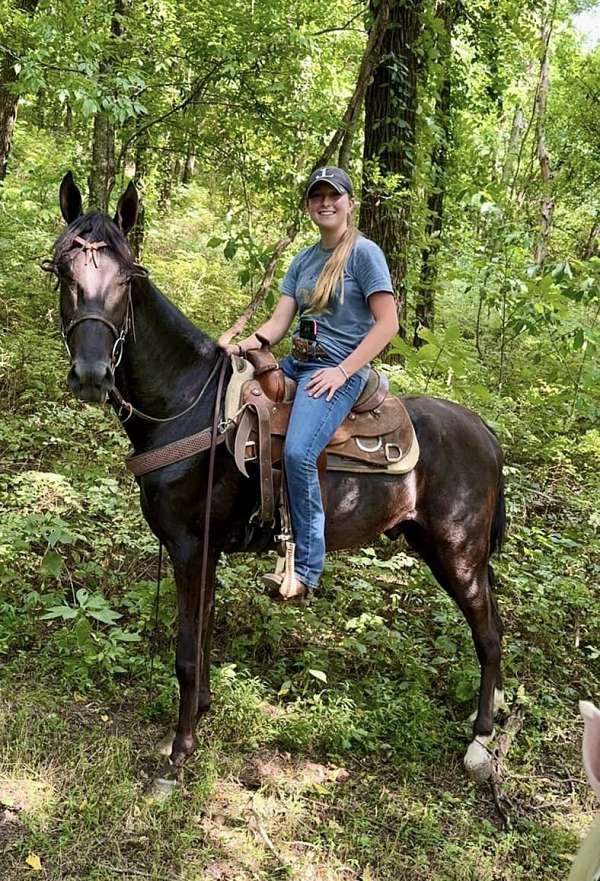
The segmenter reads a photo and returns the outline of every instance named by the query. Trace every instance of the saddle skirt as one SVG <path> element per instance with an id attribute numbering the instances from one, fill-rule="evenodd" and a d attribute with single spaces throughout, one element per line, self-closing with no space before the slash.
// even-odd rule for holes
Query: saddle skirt
<path id="1" fill-rule="evenodd" d="M 263 352 L 256 350 L 258 365 L 236 355 L 231 356 L 233 373 L 227 390 L 225 402 L 225 421 L 229 426 L 226 441 L 240 471 L 247 475 L 246 462 L 258 462 L 262 471 L 280 461 L 295 391 L 295 383 L 283 374 L 272 355 L 268 352 L 271 361 L 266 361 Z M 336 431 L 326 448 L 326 470 L 371 473 L 403 474 L 413 469 L 419 459 L 419 447 L 411 420 L 402 401 L 389 393 L 387 379 L 372 370 L 367 383 L 352 411 Z"/>

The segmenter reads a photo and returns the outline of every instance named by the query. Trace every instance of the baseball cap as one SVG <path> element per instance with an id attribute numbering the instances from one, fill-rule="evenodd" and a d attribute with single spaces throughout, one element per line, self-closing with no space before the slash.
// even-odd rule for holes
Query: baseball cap
<path id="1" fill-rule="evenodd" d="M 351 196 L 353 195 L 353 187 L 350 179 L 347 173 L 342 169 L 338 167 L 322 167 L 314 170 L 311 175 L 308 181 L 305 192 L 305 197 L 307 199 L 313 187 L 320 183 L 326 183 L 331 185 L 340 194 L 346 193 Z"/>

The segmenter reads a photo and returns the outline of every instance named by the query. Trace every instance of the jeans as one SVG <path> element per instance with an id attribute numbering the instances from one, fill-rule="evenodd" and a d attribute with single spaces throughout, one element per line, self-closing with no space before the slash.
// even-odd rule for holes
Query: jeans
<path id="1" fill-rule="evenodd" d="M 326 401 L 326 393 L 317 398 L 309 397 L 305 386 L 316 370 L 336 365 L 326 360 L 303 362 L 287 356 L 280 365 L 285 374 L 297 382 L 297 388 L 285 441 L 284 460 L 294 540 L 296 545 L 295 558 L 295 575 L 306 585 L 313 589 L 317 587 L 323 569 L 325 556 L 325 520 L 316 463 L 319 455 L 350 411 L 364 388 L 365 379 L 355 374 L 337 390 L 330 401 Z"/>

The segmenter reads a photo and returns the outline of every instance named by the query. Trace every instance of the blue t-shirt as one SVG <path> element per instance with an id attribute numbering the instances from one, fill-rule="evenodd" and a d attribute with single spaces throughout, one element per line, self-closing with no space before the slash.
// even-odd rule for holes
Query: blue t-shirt
<path id="1" fill-rule="evenodd" d="M 302 250 L 294 257 L 281 284 L 281 293 L 295 298 L 300 316 L 314 317 L 318 325 L 317 341 L 331 357 L 333 365 L 340 363 L 353 351 L 364 338 L 374 323 L 367 299 L 373 293 L 383 291 L 393 294 L 392 282 L 384 254 L 376 243 L 361 235 L 357 239 L 348 258 L 344 276 L 343 303 L 341 296 L 341 284 L 330 301 L 326 311 L 318 313 L 309 313 L 309 302 L 320 274 L 332 251 L 323 249 L 319 243 Z M 366 365 L 357 372 L 365 378 L 370 365 Z M 294 331 L 294 336 L 299 333 L 298 325 Z"/>

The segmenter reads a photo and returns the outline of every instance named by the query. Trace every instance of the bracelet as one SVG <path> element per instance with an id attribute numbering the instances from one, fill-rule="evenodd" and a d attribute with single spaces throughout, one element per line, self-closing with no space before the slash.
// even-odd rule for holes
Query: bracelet
<path id="1" fill-rule="evenodd" d="M 349 376 L 349 375 L 345 369 L 341 364 L 337 365 L 337 366 L 343 374 L 345 378 L 345 381 L 348 381 L 350 377 Z"/>

